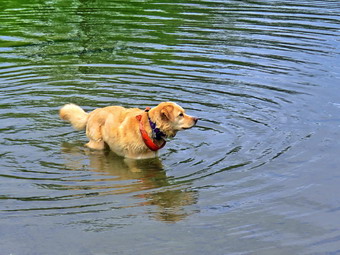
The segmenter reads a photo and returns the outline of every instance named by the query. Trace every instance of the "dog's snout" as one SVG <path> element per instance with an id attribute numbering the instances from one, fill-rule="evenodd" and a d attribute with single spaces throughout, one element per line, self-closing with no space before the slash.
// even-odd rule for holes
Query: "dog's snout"
<path id="1" fill-rule="evenodd" d="M 198 123 L 199 118 L 195 117 L 193 117 L 193 119 L 196 125 L 197 121 Z"/>

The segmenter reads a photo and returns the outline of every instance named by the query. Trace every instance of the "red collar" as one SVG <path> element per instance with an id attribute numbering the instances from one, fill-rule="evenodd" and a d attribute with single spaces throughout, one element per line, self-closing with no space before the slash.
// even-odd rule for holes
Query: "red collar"
<path id="1" fill-rule="evenodd" d="M 142 119 L 142 115 L 137 115 L 136 118 L 139 122 L 139 127 L 142 138 L 145 144 L 149 149 L 153 151 L 157 151 L 165 146 L 166 142 L 165 140 L 160 146 L 159 146 L 153 142 L 153 139 L 149 136 L 144 127 L 144 125 Z M 148 112 L 150 109 L 148 106 L 145 110 L 145 112 Z"/>

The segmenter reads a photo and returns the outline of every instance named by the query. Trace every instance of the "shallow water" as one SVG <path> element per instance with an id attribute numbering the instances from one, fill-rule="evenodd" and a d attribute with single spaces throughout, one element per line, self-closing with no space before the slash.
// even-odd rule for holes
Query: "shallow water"
<path id="1" fill-rule="evenodd" d="M 338 1 L 158 1 L 43 1 L 3 0 L 0 9 L 0 134 L 1 138 L 0 159 L 0 236 L 1 254 L 274 254 L 340 254 L 339 166 L 340 96 L 339 90 L 340 64 L 340 6 Z M 91 151 L 83 147 L 86 142 L 85 132 L 77 132 L 58 118 L 58 108 L 69 101 L 78 104 L 88 111 L 108 105 L 145 108 L 163 101 L 173 101 L 183 106 L 188 114 L 200 117 L 197 127 L 178 134 L 161 152 L 157 159 L 128 162 L 110 152 Z"/>

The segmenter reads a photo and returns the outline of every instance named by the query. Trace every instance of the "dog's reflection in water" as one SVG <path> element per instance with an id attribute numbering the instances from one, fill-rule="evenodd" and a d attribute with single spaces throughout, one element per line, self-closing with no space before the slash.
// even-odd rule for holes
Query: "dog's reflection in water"
<path id="1" fill-rule="evenodd" d="M 185 210 L 185 207 L 196 203 L 197 195 L 196 191 L 174 188 L 168 178 L 162 164 L 161 160 L 158 158 L 139 160 L 125 159 L 116 155 L 109 150 L 105 150 L 97 151 L 82 147 L 78 144 L 62 143 L 62 151 L 65 156 L 66 160 L 65 164 L 68 169 L 77 170 L 83 169 L 84 163 L 80 162 L 88 159 L 89 168 L 95 172 L 104 174 L 106 183 L 111 183 L 104 187 L 111 191 L 103 193 L 110 194 L 138 193 L 132 196 L 145 201 L 138 203 L 139 206 L 157 206 L 157 210 L 148 210 L 151 215 L 156 219 L 161 221 L 174 222 L 181 220 L 193 212 Z M 94 183 L 92 188 L 96 190 L 99 186 Z M 98 176 L 98 181 L 103 180 L 102 176 Z M 112 178 L 107 178 L 107 175 L 112 176 Z M 86 188 L 91 190 L 91 186 Z"/>

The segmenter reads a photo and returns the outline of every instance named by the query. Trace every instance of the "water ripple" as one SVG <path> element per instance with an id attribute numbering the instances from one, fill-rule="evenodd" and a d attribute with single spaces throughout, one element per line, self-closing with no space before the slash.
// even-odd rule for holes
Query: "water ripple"
<path id="1" fill-rule="evenodd" d="M 338 55 L 339 14 L 337 1 L 221 1 L 215 1 L 106 2 L 104 9 L 100 3 L 88 1 L 71 1 L 63 4 L 17 3 L 16 8 L 11 1 L 4 1 L 4 9 L 0 16 L 0 99 L 1 175 L 0 200 L 3 204 L 1 211 L 6 219 L 26 217 L 47 217 L 66 225 L 85 225 L 93 231 L 107 229 L 116 224 L 123 226 L 147 213 L 154 219 L 167 222 L 180 221 L 196 213 L 206 217 L 225 214 L 241 208 L 243 212 L 253 215 L 275 211 L 277 219 L 292 222 L 287 215 L 280 215 L 280 206 L 275 204 L 266 209 L 253 206 L 282 196 L 280 182 L 290 177 L 272 172 L 272 164 L 303 142 L 314 136 L 315 126 L 310 119 L 316 119 L 313 99 L 314 89 L 321 86 L 328 70 L 333 68 L 328 62 Z M 132 163 L 108 152 L 96 152 L 85 149 L 86 138 L 83 132 L 73 132 L 70 127 L 58 120 L 57 111 L 63 104 L 71 102 L 79 104 L 87 111 L 109 105 L 144 108 L 168 100 L 178 102 L 191 114 L 201 118 L 196 128 L 182 133 L 172 140 L 157 159 Z M 268 240 L 275 231 L 246 223 L 240 226 L 230 226 L 231 237 Z"/>

